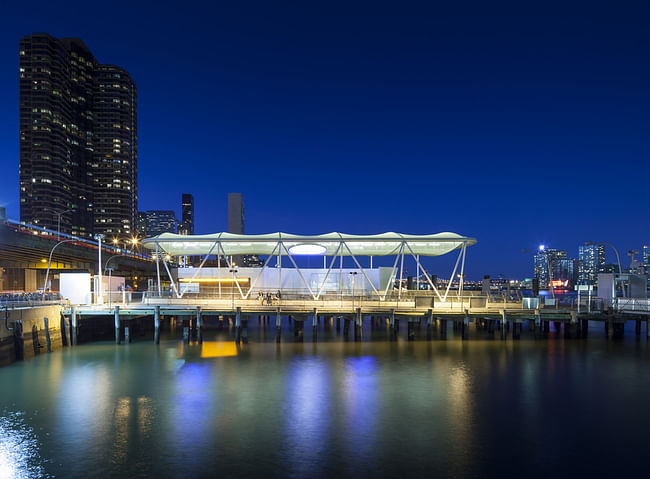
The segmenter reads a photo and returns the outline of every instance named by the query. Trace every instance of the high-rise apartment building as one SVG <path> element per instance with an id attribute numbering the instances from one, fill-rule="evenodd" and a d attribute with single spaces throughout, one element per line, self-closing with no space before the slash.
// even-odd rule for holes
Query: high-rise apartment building
<path id="1" fill-rule="evenodd" d="M 138 211 L 136 217 L 136 227 L 135 229 L 137 237 L 142 238 L 147 236 L 147 231 L 146 224 L 147 216 L 146 212 Z"/>
<path id="2" fill-rule="evenodd" d="M 146 213 L 146 226 L 147 236 L 150 237 L 156 236 L 163 233 L 177 233 L 177 222 L 174 211 L 170 210 L 148 210 Z"/>
<path id="3" fill-rule="evenodd" d="M 236 234 L 244 234 L 244 207 L 242 195 L 241 193 L 228 193 L 228 232 Z"/>
<path id="4" fill-rule="evenodd" d="M 189 194 L 182 194 L 182 201 L 181 222 L 178 229 L 178 233 L 185 235 L 194 235 L 194 200 L 193 195 Z"/>
<path id="5" fill-rule="evenodd" d="M 58 39 L 46 34 L 35 34 L 21 39 L 19 50 L 20 104 L 20 219 L 24 221 L 55 230 L 60 219 L 61 232 L 87 237 L 95 233 L 130 236 L 134 231 L 137 208 L 137 110 L 136 85 L 125 70 L 115 66 L 99 64 L 81 39 Z"/>
<path id="6" fill-rule="evenodd" d="M 593 245 L 583 245 L 579 246 L 579 251 L 578 280 L 579 284 L 588 285 L 595 285 L 597 282 L 598 273 L 603 272 L 603 268 L 605 264 L 605 245 Z"/>
<path id="7" fill-rule="evenodd" d="M 567 259 L 567 252 L 564 250 L 553 249 L 540 246 L 539 252 L 534 255 L 534 275 L 538 282 L 540 288 L 546 288 L 550 286 L 550 279 L 561 279 L 556 277 L 558 274 L 558 261 L 560 260 Z"/>

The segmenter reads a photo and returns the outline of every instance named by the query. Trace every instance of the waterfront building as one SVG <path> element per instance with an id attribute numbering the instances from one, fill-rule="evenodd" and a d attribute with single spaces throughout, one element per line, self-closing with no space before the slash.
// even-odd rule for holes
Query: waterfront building
<path id="1" fill-rule="evenodd" d="M 550 281 L 556 278 L 560 267 L 556 263 L 558 260 L 567 259 L 567 254 L 566 250 L 562 250 L 547 248 L 542 245 L 534 257 L 534 276 L 538 281 L 540 289 L 550 287 Z"/>
<path id="2" fill-rule="evenodd" d="M 177 233 L 177 222 L 174 211 L 170 210 L 148 210 L 146 213 L 146 235 L 149 237 L 157 236 L 163 233 Z"/>
<path id="3" fill-rule="evenodd" d="M 603 268 L 605 264 L 605 246 L 601 244 L 591 244 L 589 245 L 583 245 L 579 246 L 578 280 L 579 284 L 588 285 L 595 285 L 597 282 L 597 276 L 599 272 L 603 272 Z"/>
<path id="4" fill-rule="evenodd" d="M 137 103 L 135 83 L 124 69 L 113 65 L 103 65 L 98 62 L 82 40 L 74 38 L 59 39 L 43 33 L 23 37 L 19 45 L 20 165 L 19 172 L 20 220 L 47 228 L 84 237 L 99 233 L 130 236 L 133 232 L 137 207 Z"/>
<path id="5" fill-rule="evenodd" d="M 182 194 L 182 202 L 181 221 L 178 230 L 178 234 L 189 235 L 194 235 L 194 200 L 193 195 L 189 194 Z"/>
<path id="6" fill-rule="evenodd" d="M 557 288 L 568 289 L 573 289 L 573 286 L 578 282 L 578 268 L 579 260 L 568 258 L 562 258 L 552 261 L 553 275 L 553 286 Z"/>

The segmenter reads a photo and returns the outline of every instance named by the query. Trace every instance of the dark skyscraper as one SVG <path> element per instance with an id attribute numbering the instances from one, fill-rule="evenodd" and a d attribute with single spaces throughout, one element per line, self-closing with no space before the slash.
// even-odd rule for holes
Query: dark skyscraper
<path id="1" fill-rule="evenodd" d="M 194 200 L 193 195 L 189 194 L 182 194 L 182 210 L 181 223 L 179 226 L 179 234 L 190 235 L 194 234 Z"/>
<path id="2" fill-rule="evenodd" d="M 99 64 L 81 39 L 58 39 L 45 34 L 36 34 L 24 38 L 20 43 L 19 57 L 20 71 L 20 220 L 56 230 L 59 217 L 62 232 L 83 236 L 99 233 L 130 236 L 133 232 L 137 207 L 137 119 L 136 88 L 128 73 L 116 66 Z"/>
<path id="3" fill-rule="evenodd" d="M 228 193 L 228 232 L 236 234 L 244 234 L 244 207 L 242 195 L 241 193 Z"/>

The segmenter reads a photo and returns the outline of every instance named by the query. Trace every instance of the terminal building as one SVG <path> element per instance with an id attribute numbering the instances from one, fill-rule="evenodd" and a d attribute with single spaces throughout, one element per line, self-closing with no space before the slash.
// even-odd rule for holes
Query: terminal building
<path id="1" fill-rule="evenodd" d="M 444 302 L 449 294 L 451 281 L 445 289 L 439 289 L 420 261 L 420 256 L 439 256 L 458 250 L 458 256 L 451 278 L 459 278 L 457 294 L 462 294 L 466 251 L 467 247 L 476 243 L 475 239 L 448 232 L 429 235 L 409 235 L 389 232 L 375 235 L 353 235 L 338 233 L 309 236 L 275 233 L 260 235 L 240 235 L 223 232 L 210 235 L 176 235 L 166 233 L 143 241 L 143 246 L 152 251 L 158 263 L 158 284 L 159 294 L 163 293 L 162 281 L 165 273 L 170 284 L 168 294 L 179 300 L 192 298 L 199 294 L 202 299 L 249 299 L 273 294 L 286 298 L 319 300 L 327 297 L 358 296 L 380 301 L 393 297 L 395 284 L 399 295 L 408 283 L 404 268 L 405 260 L 415 265 L 416 278 L 428 284 L 431 294 Z M 171 269 L 166 257 L 188 256 L 201 257 L 201 262 L 198 267 Z M 263 266 L 255 268 L 237 265 L 233 258 L 252 255 L 262 258 Z M 373 257 L 394 257 L 389 267 L 373 267 Z M 322 267 L 305 267 L 303 259 L 307 258 L 322 257 Z M 217 266 L 205 267 L 209 258 Z"/>

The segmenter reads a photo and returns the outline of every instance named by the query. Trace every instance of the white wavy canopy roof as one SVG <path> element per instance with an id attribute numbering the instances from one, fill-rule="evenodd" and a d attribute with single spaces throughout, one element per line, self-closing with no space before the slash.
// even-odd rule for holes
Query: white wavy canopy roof
<path id="1" fill-rule="evenodd" d="M 477 243 L 476 239 L 449 232 L 426 235 L 411 235 L 389 232 L 373 235 L 353 235 L 334 232 L 315 236 L 294 235 L 281 232 L 257 235 L 240 235 L 223 232 L 206 235 L 181 235 L 166 233 L 143 240 L 143 246 L 154 251 L 158 248 L 165 253 L 174 256 L 185 256 L 213 254 L 240 255 L 261 255 L 278 254 L 277 244 L 281 241 L 288 251 L 292 246 L 306 244 L 319 245 L 325 248 L 325 255 L 331 256 L 335 254 L 340 255 L 339 247 L 342 240 L 345 244 L 342 251 L 343 256 L 389 256 L 399 254 L 402 243 L 407 242 L 403 253 L 427 256 L 439 256 L 459 248 L 464 244 L 468 246 Z M 214 245 L 218 242 L 223 250 Z M 283 249 L 282 254 L 287 254 Z"/>

